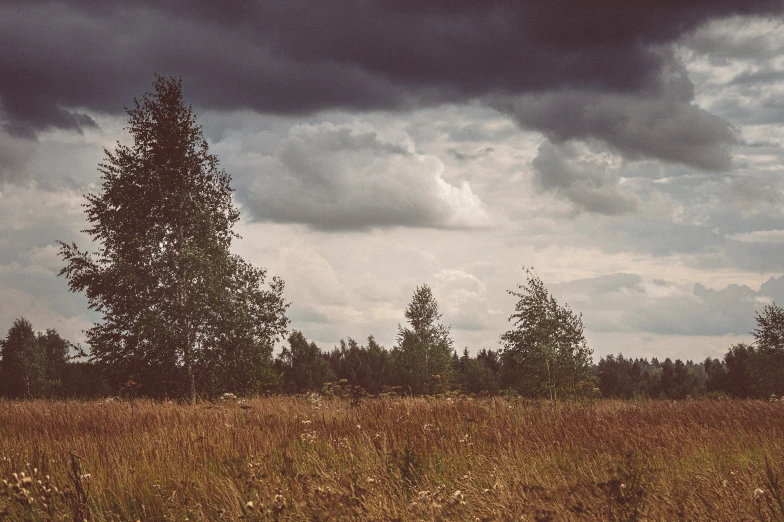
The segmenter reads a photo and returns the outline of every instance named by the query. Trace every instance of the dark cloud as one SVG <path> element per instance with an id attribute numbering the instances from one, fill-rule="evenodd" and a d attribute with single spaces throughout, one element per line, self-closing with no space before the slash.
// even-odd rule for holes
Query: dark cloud
<path id="1" fill-rule="evenodd" d="M 656 299 L 643 306 L 626 314 L 625 321 L 635 328 L 643 331 L 660 334 L 693 335 L 725 335 L 729 334 L 742 335 L 748 334 L 754 327 L 755 312 L 762 309 L 766 301 L 761 294 L 744 285 L 730 285 L 720 290 L 709 289 L 700 284 L 695 284 L 692 296 L 676 295 Z"/>
<path id="2" fill-rule="evenodd" d="M 635 293 L 644 292 L 641 286 L 642 278 L 639 274 L 621 273 L 616 273 L 590 278 L 586 278 L 557 284 L 552 287 L 560 293 L 569 294 L 578 293 L 592 295 L 599 295 L 617 292 L 625 289 Z"/>
<path id="3" fill-rule="evenodd" d="M 35 145 L 27 140 L 20 139 L 0 130 L 0 191 L 2 191 L 2 182 L 16 181 L 20 178 L 24 168 L 31 158 L 34 152 Z"/>
<path id="4" fill-rule="evenodd" d="M 0 16 L 0 95 L 10 131 L 24 134 L 51 127 L 76 128 L 93 124 L 80 110 L 116 111 L 149 87 L 152 70 L 183 76 L 189 98 L 202 107 L 293 114 L 329 108 L 386 109 L 479 98 L 492 94 L 516 94 L 556 89 L 630 93 L 661 89 L 661 72 L 671 61 L 658 50 L 704 22 L 719 17 L 782 11 L 780 0 L 733 1 L 697 0 L 664 3 L 603 1 L 587 3 L 547 3 L 505 0 L 482 2 L 401 2 L 378 0 L 370 2 L 272 1 L 225 4 L 203 1 L 154 1 L 104 2 L 85 0 L 67 3 L 54 1 L 2 2 Z"/>
<path id="5" fill-rule="evenodd" d="M 461 152 L 454 148 L 449 148 L 447 151 L 448 154 L 454 158 L 460 161 L 474 160 L 483 158 L 493 154 L 495 148 L 491 147 L 484 147 L 486 148 L 473 152 Z"/>
<path id="6" fill-rule="evenodd" d="M 540 146 L 537 157 L 533 160 L 534 182 L 540 191 L 553 192 L 571 201 L 577 210 L 608 215 L 615 215 L 633 212 L 637 208 L 638 200 L 634 195 L 622 192 L 619 188 L 619 177 L 616 170 L 597 162 L 580 161 L 580 150 L 574 145 L 569 143 L 556 146 L 546 142 Z"/>
<path id="7" fill-rule="evenodd" d="M 665 80 L 660 90 L 643 93 L 613 93 L 582 90 L 562 90 L 497 99 L 492 102 L 493 106 L 512 114 L 522 126 L 540 131 L 553 142 L 562 143 L 571 140 L 599 140 L 630 159 L 654 158 L 668 162 L 684 164 L 706 170 L 725 170 L 731 167 L 730 147 L 738 141 L 735 131 L 724 120 L 705 111 L 693 103 L 693 86 L 681 68 L 675 68 L 675 72 Z"/>
<path id="8" fill-rule="evenodd" d="M 761 208 L 771 208 L 780 209 L 784 203 L 784 195 L 771 181 L 748 175 L 733 179 L 728 183 L 724 195 L 729 202 L 748 206 L 751 210 L 758 210 Z"/>

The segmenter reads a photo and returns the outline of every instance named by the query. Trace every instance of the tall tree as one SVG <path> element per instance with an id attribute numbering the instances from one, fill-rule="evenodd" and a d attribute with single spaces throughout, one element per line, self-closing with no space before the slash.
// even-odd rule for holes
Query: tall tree
<path id="1" fill-rule="evenodd" d="M 0 391 L 3 395 L 14 398 L 29 398 L 45 396 L 47 394 L 46 361 L 44 352 L 39 344 L 30 322 L 25 317 L 15 320 L 6 337 L 0 341 Z"/>
<path id="2" fill-rule="evenodd" d="M 527 285 L 518 285 L 519 292 L 509 290 L 510 294 L 519 298 L 515 311 L 509 320 L 514 322 L 514 329 L 502 334 L 504 373 L 504 384 L 527 396 L 547 395 L 554 398 L 563 393 L 569 394 L 576 392 L 580 384 L 589 379 L 592 352 L 585 341 L 581 316 L 574 313 L 567 305 L 561 306 L 547 290 L 532 268 L 526 268 Z"/>
<path id="3" fill-rule="evenodd" d="M 261 371 L 271 363 L 274 342 L 285 335 L 287 323 L 282 281 L 276 278 L 265 288 L 266 270 L 252 266 L 230 251 L 231 240 L 238 236 L 231 229 L 240 217 L 232 202 L 230 178 L 210 152 L 192 108 L 183 103 L 181 80 L 157 75 L 153 93 L 147 93 L 127 111 L 132 145 L 117 144 L 114 151 L 105 150 L 106 160 L 98 166 L 102 176 L 101 192 L 87 195 L 86 211 L 90 227 L 85 231 L 99 247 L 96 253 L 78 251 L 76 244 L 61 243 L 60 255 L 67 264 L 60 272 L 68 278 L 71 291 L 85 291 L 91 308 L 103 314 L 103 321 L 86 332 L 92 359 L 117 380 L 132 379 L 144 385 L 145 393 L 188 395 L 194 402 L 200 389 L 212 383 L 213 374 L 236 366 Z"/>
<path id="4" fill-rule="evenodd" d="M 44 354 L 46 365 L 46 375 L 48 380 L 57 385 L 61 379 L 61 376 L 70 357 L 69 352 L 72 345 L 65 339 L 54 329 L 49 328 L 45 333 L 39 333 L 37 337 L 37 341 Z"/>
<path id="5" fill-rule="evenodd" d="M 763 350 L 774 351 L 784 351 L 784 309 L 774 303 L 765 306 L 762 313 L 757 312 L 756 317 L 757 327 L 753 330 L 752 334 L 755 338 L 755 343 L 757 347 Z"/>
<path id="6" fill-rule="evenodd" d="M 436 393 L 444 391 L 452 376 L 452 364 L 453 346 L 450 334 L 450 328 L 440 323 L 441 315 L 436 301 L 428 284 L 417 287 L 405 312 L 410 328 L 398 327 L 398 345 L 392 353 L 398 382 L 404 390 L 414 394 L 427 393 Z"/>
<path id="7" fill-rule="evenodd" d="M 752 333 L 755 337 L 756 353 L 751 352 L 750 368 L 753 382 L 751 389 L 753 395 L 759 397 L 767 397 L 771 395 L 784 396 L 784 309 L 774 303 L 766 305 L 762 313 L 757 313 L 756 319 L 757 327 Z"/>

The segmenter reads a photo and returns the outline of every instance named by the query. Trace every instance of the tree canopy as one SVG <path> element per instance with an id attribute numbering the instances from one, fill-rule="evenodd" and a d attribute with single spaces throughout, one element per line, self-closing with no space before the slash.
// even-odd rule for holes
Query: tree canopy
<path id="1" fill-rule="evenodd" d="M 436 393 L 445 390 L 452 376 L 452 364 L 453 346 L 450 334 L 450 328 L 440 323 L 441 315 L 438 309 L 438 305 L 428 284 L 417 287 L 405 312 L 410 328 L 398 326 L 398 345 L 393 352 L 393 358 L 398 380 L 404 391 L 415 394 L 424 393 Z"/>
<path id="2" fill-rule="evenodd" d="M 46 389 L 46 359 L 45 354 L 38 341 L 30 322 L 25 317 L 15 320 L 6 337 L 0 341 L 0 392 L 4 395 L 16 398 L 30 398 L 43 396 Z"/>
<path id="3" fill-rule="evenodd" d="M 219 160 L 209 150 L 193 110 L 183 102 L 181 81 L 157 75 L 153 93 L 147 93 L 127 111 L 131 145 L 117 143 L 114 151 L 105 150 L 106 158 L 99 166 L 102 177 L 101 192 L 86 195 L 85 207 L 90 227 L 84 231 L 98 247 L 97 252 L 79 251 L 76 244 L 61 243 L 60 254 L 66 264 L 60 273 L 67 277 L 71 291 L 86 293 L 90 308 L 102 313 L 102 320 L 86 332 L 92 359 L 115 380 L 135 380 L 151 395 L 187 395 L 194 401 L 197 394 L 230 391 L 238 387 L 248 392 L 259 391 L 265 369 L 270 368 L 273 344 L 285 334 L 287 323 L 283 281 L 275 277 L 265 288 L 266 270 L 252 266 L 230 251 L 231 241 L 238 236 L 231 229 L 240 217 L 232 202 L 231 176 L 219 167 Z"/>
<path id="4" fill-rule="evenodd" d="M 577 315 L 566 305 L 559 305 L 532 268 L 526 268 L 527 285 L 518 285 L 519 292 L 510 290 L 510 294 L 519 298 L 514 312 L 509 319 L 515 327 L 502 335 L 505 385 L 527 396 L 549 395 L 553 398 L 560 394 L 574 393 L 582 382 L 589 380 L 592 353 L 585 340 L 581 315 Z"/>

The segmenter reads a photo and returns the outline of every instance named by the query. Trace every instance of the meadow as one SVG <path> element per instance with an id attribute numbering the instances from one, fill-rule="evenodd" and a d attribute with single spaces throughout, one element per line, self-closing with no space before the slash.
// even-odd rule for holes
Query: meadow
<path id="1" fill-rule="evenodd" d="M 0 401 L 0 520 L 180 521 L 249 520 L 771 520 L 784 520 L 784 402 L 724 400 L 550 402 L 500 398 L 378 398 L 354 400 L 313 395 L 185 404 L 139 400 L 76 402 Z"/>

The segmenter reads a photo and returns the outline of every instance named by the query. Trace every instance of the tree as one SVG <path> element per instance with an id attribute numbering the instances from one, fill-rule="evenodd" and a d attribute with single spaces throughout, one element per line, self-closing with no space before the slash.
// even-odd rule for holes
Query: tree
<path id="1" fill-rule="evenodd" d="M 760 349 L 770 351 L 784 351 L 784 310 L 774 302 L 765 306 L 762 313 L 757 312 L 756 317 L 757 327 L 753 330 L 752 334 L 755 338 L 755 343 Z"/>
<path id="2" fill-rule="evenodd" d="M 545 395 L 555 398 L 560 394 L 576 393 L 582 383 L 589 380 L 592 354 L 584 337 L 581 315 L 576 315 L 567 305 L 561 306 L 549 293 L 532 268 L 526 268 L 527 285 L 518 285 L 519 292 L 509 290 L 510 294 L 520 298 L 510 319 L 515 327 L 502 335 L 504 374 L 504 384 L 527 396 Z"/>
<path id="3" fill-rule="evenodd" d="M 47 395 L 46 360 L 44 352 L 39 344 L 30 322 L 25 317 L 15 320 L 6 337 L 0 341 L 0 391 L 3 395 L 14 398 L 28 398 L 41 397 Z"/>
<path id="4" fill-rule="evenodd" d="M 337 379 L 345 379 L 349 384 L 360 387 L 367 392 L 374 395 L 379 393 L 383 390 L 384 386 L 389 384 L 390 354 L 385 348 L 379 345 L 371 334 L 368 338 L 367 347 L 359 345 L 357 341 L 349 337 L 347 341 L 341 340 L 339 347 L 335 347 L 326 357 Z"/>
<path id="5" fill-rule="evenodd" d="M 497 381 L 497 376 L 499 364 L 497 358 L 497 353 L 491 350 L 482 349 L 475 358 L 471 358 L 466 347 L 457 364 L 456 377 L 457 384 L 462 392 L 477 394 L 481 393 L 496 394 L 500 391 Z"/>
<path id="6" fill-rule="evenodd" d="M 755 397 L 766 398 L 772 395 L 780 396 L 784 395 L 784 309 L 774 303 L 766 306 L 761 314 L 757 313 L 756 317 L 757 327 L 752 333 L 755 337 L 756 353 L 750 352 L 752 356 L 750 369 L 753 382 L 750 390 Z"/>
<path id="7" fill-rule="evenodd" d="M 45 360 L 45 374 L 51 388 L 52 393 L 59 394 L 59 389 L 62 383 L 62 379 L 65 368 L 70 358 L 70 353 L 71 344 L 67 340 L 60 336 L 56 330 L 50 328 L 44 333 L 38 333 L 37 340 L 40 348 L 43 352 Z"/>
<path id="8" fill-rule="evenodd" d="M 598 371 L 598 387 L 603 396 L 612 397 L 624 398 L 628 399 L 633 397 L 635 393 L 635 385 L 639 385 L 642 377 L 639 364 L 635 364 L 631 358 L 627 359 L 621 354 L 617 356 L 609 355 L 605 358 L 600 359 L 597 369 Z"/>
<path id="9" fill-rule="evenodd" d="M 218 158 L 210 153 L 193 110 L 183 104 L 181 80 L 157 75 L 153 93 L 147 93 L 128 110 L 128 129 L 134 141 L 130 146 L 118 143 L 114 151 L 105 150 L 106 160 L 98 166 L 102 176 L 101 192 L 87 195 L 86 211 L 90 227 L 85 231 L 98 246 L 97 252 L 79 251 L 76 244 L 61 243 L 60 255 L 67 265 L 59 272 L 67 277 L 71 291 L 86 293 L 90 308 L 102 313 L 103 321 L 86 332 L 92 359 L 118 383 L 131 378 L 149 395 L 188 395 L 195 402 L 197 393 L 217 384 L 214 375 L 223 375 L 223 382 L 234 369 L 243 368 L 246 382 L 271 364 L 273 344 L 286 333 L 286 304 L 281 296 L 285 284 L 277 277 L 264 289 L 266 270 L 254 267 L 230 252 L 234 224 L 239 220 L 238 210 L 233 206 L 229 175 L 219 167 Z"/>
<path id="10" fill-rule="evenodd" d="M 437 304 L 428 285 L 417 286 L 405 314 L 411 328 L 398 327 L 398 345 L 392 353 L 397 377 L 397 383 L 412 394 L 437 393 L 444 391 L 452 376 L 452 358 L 453 350 L 449 327 L 444 326 L 440 321 L 441 317 Z"/>
<path id="11" fill-rule="evenodd" d="M 290 348 L 284 348 L 279 357 L 279 366 L 284 372 L 284 390 L 292 393 L 311 391 L 320 391 L 326 383 L 337 379 L 318 346 L 313 342 L 309 343 L 301 331 L 293 331 L 288 340 Z"/>
<path id="12" fill-rule="evenodd" d="M 706 385 L 706 391 L 709 393 L 728 393 L 727 369 L 725 363 L 724 363 L 718 359 L 707 357 L 703 363 L 704 369 L 707 376 Z"/>

